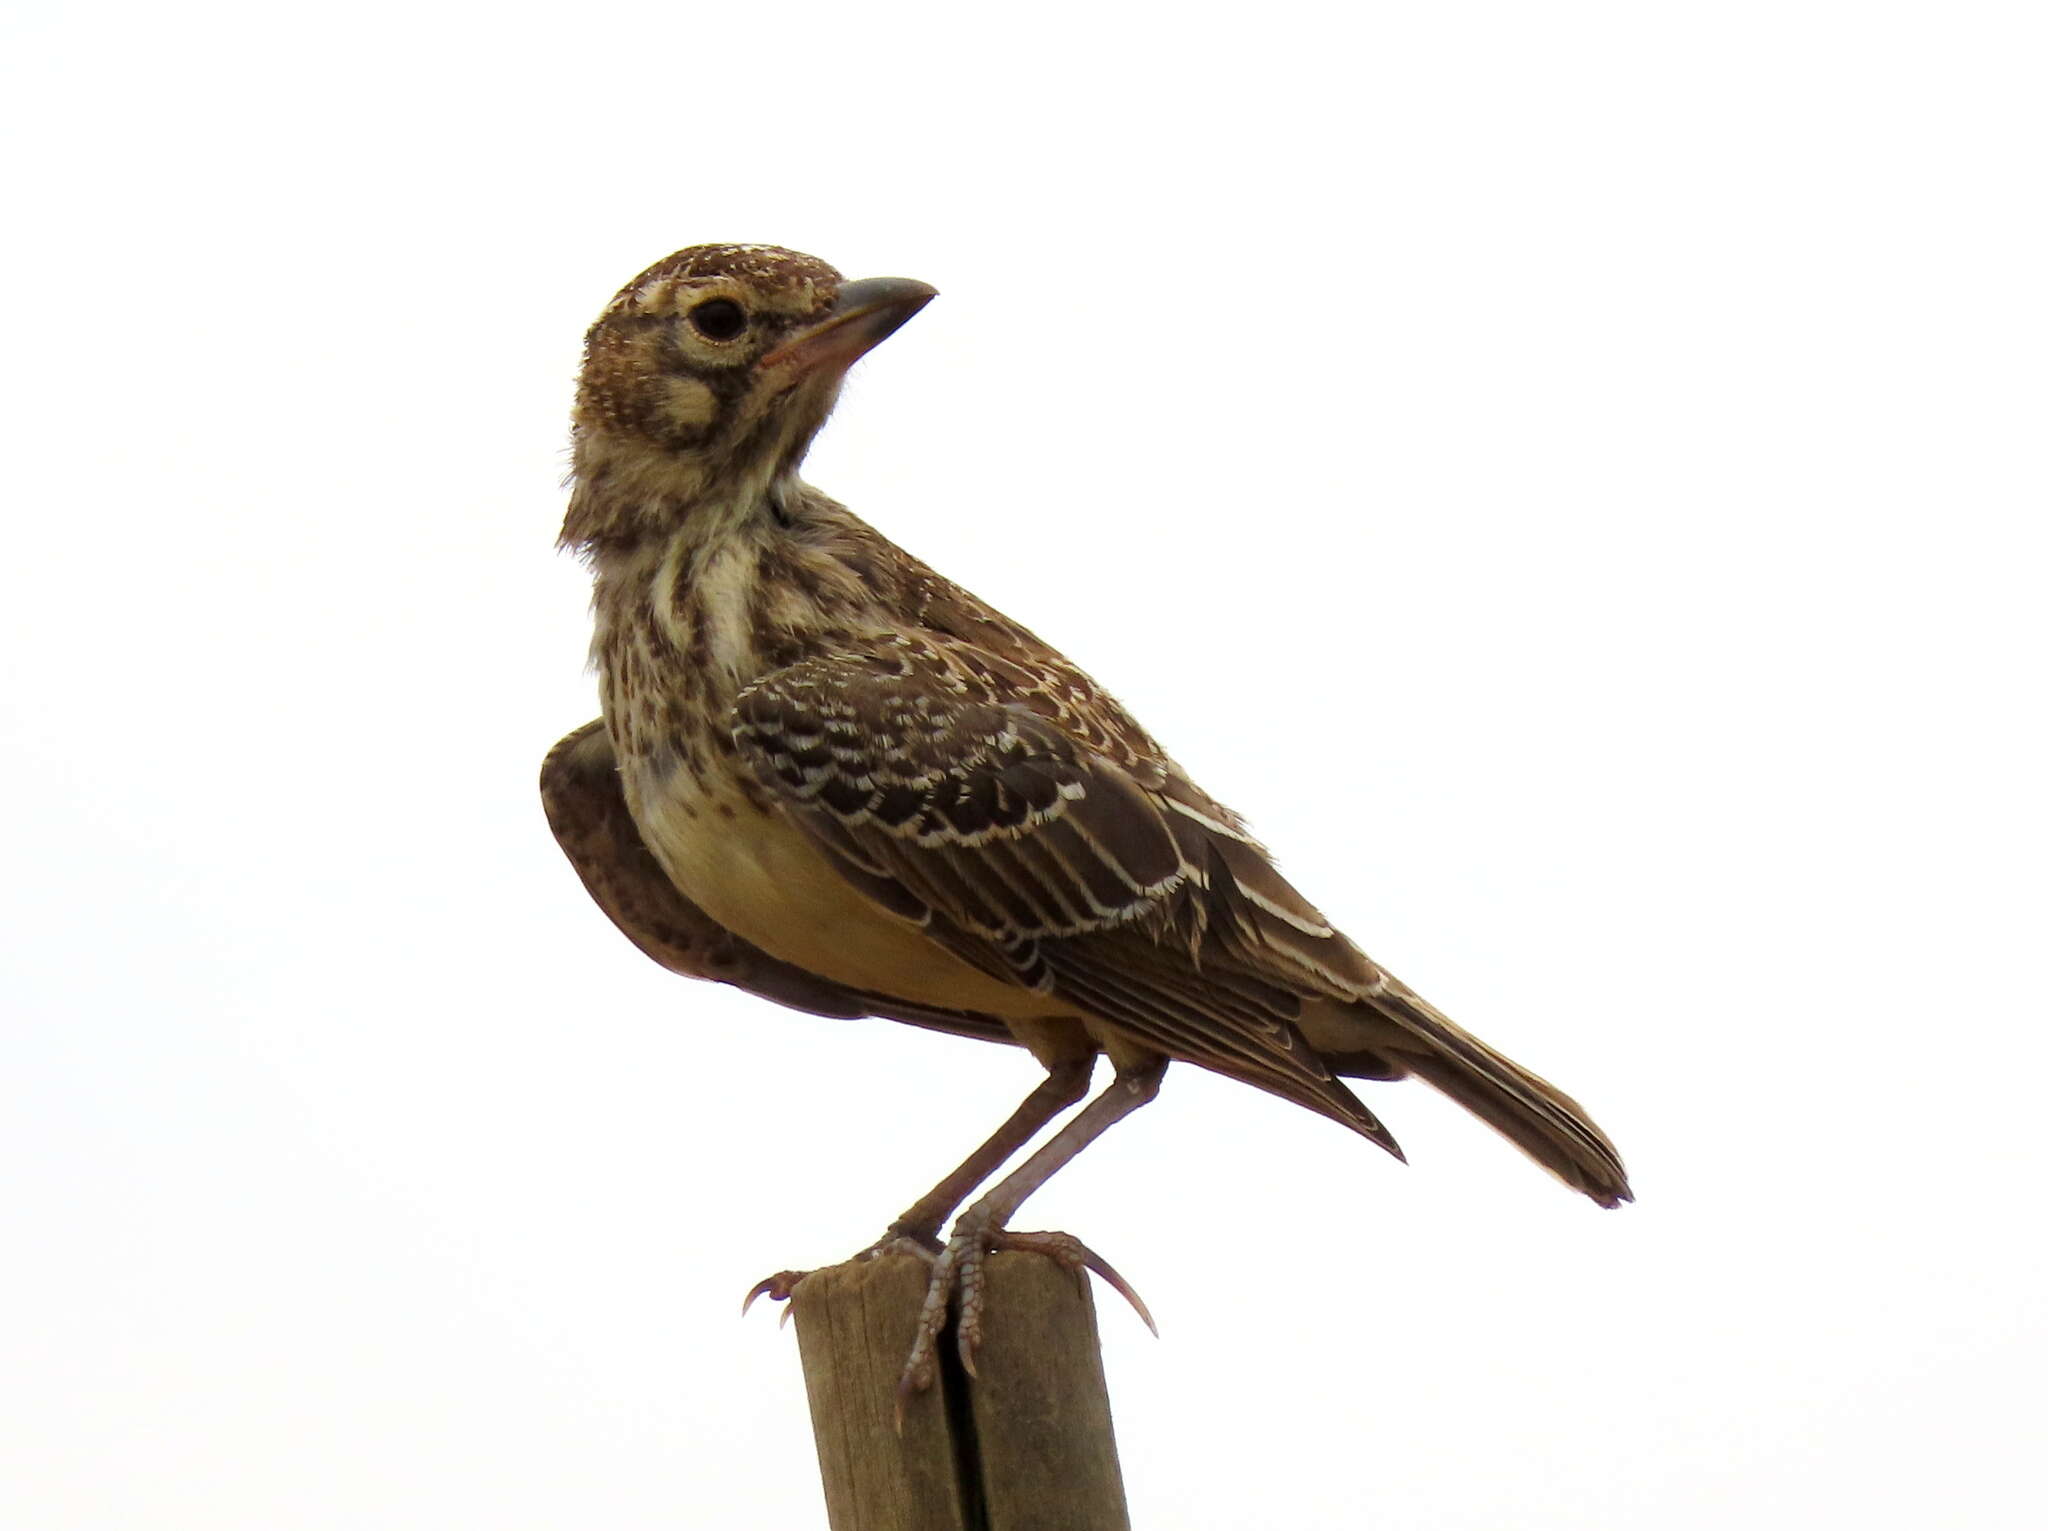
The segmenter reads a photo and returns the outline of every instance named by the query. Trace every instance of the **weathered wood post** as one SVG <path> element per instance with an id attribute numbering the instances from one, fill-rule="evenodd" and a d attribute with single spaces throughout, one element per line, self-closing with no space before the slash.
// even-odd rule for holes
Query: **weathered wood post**
<path id="1" fill-rule="evenodd" d="M 853 1263 L 815 1272 L 797 1287 L 792 1302 L 832 1531 L 1127 1531 L 1129 1523 L 1113 1436 L 1091 1292 L 1085 1280 L 1036 1253 L 999 1252 L 988 1262 L 985 1337 L 971 1382 L 962 1374 L 950 1342 L 941 1346 L 941 1374 L 932 1390 L 908 1402 L 900 1436 L 896 1428 L 896 1387 L 924 1295 L 928 1268 L 907 1255 Z"/>

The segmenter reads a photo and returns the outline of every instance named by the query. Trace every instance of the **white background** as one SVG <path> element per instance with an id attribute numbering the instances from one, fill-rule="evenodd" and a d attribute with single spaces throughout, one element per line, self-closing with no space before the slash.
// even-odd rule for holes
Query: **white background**
<path id="1" fill-rule="evenodd" d="M 593 713 L 583 570 L 552 551 L 580 331 L 623 280 L 683 243 L 766 239 L 944 293 L 858 372 L 808 476 L 1081 659 L 1273 844 L 1296 881 L 1396 972 L 1591 1105 L 1630 1157 L 1640 1204 L 1599 1213 L 1419 1085 L 1368 1087 L 1412 1167 L 1299 1110 L 1189 1069 L 1030 1206 L 1021 1224 L 1075 1229 L 1134 1277 L 1166 1338 L 1101 1305 L 1123 1460 L 1140 1527 L 2038 1527 L 2043 1423 L 2040 591 L 2044 390 L 2043 51 L 2032 6 L 1780 3 L 1141 7 L 561 6 L 550 21 L 507 7 L 14 6 L 0 44 L 12 232 L 5 240 L 4 860 L 0 1520 L 12 1530 L 801 1527 L 823 1524 L 793 1340 L 737 1300 L 759 1274 L 851 1253 L 1005 1113 L 1036 1077 L 1026 1057 L 884 1024 L 811 1020 L 659 972 L 590 906 L 544 829 L 532 782 L 544 748 Z"/>

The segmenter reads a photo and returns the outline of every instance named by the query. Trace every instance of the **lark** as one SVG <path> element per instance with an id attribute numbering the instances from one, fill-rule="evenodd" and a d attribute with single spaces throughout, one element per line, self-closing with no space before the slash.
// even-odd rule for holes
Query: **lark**
<path id="1" fill-rule="evenodd" d="M 1047 1072 L 1014 1114 L 867 1250 L 914 1249 L 933 1269 L 903 1394 L 929 1386 L 940 1336 L 957 1299 L 956 1343 L 970 1373 L 982 1330 L 982 1267 L 994 1248 L 1036 1248 L 1130 1290 L 1106 1263 L 1069 1235 L 1010 1231 L 1019 1204 L 1105 1130 L 1153 1098 L 1170 1061 L 1202 1066 L 1322 1114 L 1401 1158 L 1396 1141 L 1346 1081 L 1420 1078 L 1473 1112 L 1569 1187 L 1610 1208 L 1631 1198 L 1618 1152 L 1575 1101 L 1456 1025 L 1361 951 L 1285 879 L 1239 817 L 1202 790 L 1113 698 L 1034 634 L 911 556 L 799 476 L 807 448 L 833 408 L 847 370 L 936 296 L 926 283 L 894 278 L 847 281 L 821 260 L 771 245 L 709 244 L 673 253 L 625 285 L 589 330 L 574 417 L 573 490 L 560 541 L 591 565 L 602 712 L 548 754 L 540 783 L 552 829 L 592 897 L 628 938 L 662 966 L 821 1016 L 882 1018 L 1026 1049 Z M 1110 1084 L 944 1230 L 959 1207 L 1088 1090 L 1098 1054 L 1114 1068 Z M 1303 736 L 1296 757 L 1304 791 L 1348 794 L 1320 740 Z M 785 1272 L 755 1290 L 784 1298 L 801 1273 Z"/>

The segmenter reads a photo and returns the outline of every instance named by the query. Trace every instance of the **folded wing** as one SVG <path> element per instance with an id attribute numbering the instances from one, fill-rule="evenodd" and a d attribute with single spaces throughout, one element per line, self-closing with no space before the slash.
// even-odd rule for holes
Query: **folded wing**
<path id="1" fill-rule="evenodd" d="M 1298 1024 L 1304 994 L 1362 995 L 1379 974 L 1282 880 L 1230 817 L 1157 756 L 1126 744 L 1138 732 L 1119 717 L 1064 718 L 1055 686 L 1000 687 L 989 656 L 936 641 L 894 639 L 788 666 L 749 685 L 736 704 L 732 737 L 754 772 L 857 887 L 900 918 L 918 922 L 953 953 L 1004 979 L 1067 1000 L 1144 1048 L 1226 1073 L 1335 1118 L 1398 1154 L 1393 1139 L 1303 1037 Z"/>

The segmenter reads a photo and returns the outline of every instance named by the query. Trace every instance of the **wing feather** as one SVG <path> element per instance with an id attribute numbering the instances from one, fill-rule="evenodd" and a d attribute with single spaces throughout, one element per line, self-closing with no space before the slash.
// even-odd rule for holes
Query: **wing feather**
<path id="1" fill-rule="evenodd" d="M 1145 1047 L 1209 1067 L 1336 1118 L 1399 1154 L 1393 1140 L 1303 1037 L 1297 1025 L 1303 996 L 1355 997 L 1379 975 L 1275 870 L 1232 813 L 1205 796 L 1161 756 L 1110 757 L 1104 741 L 1130 735 L 1112 727 L 1070 731 L 1053 710 L 1036 709 L 975 682 L 998 667 L 929 642 L 902 640 L 801 662 L 755 681 L 736 702 L 733 736 L 743 758 L 857 884 L 896 913 L 923 920 L 935 939 L 984 970 L 1066 998 Z"/>
<path id="2" fill-rule="evenodd" d="M 968 672 L 937 646 L 901 642 L 798 663 L 759 679 L 740 694 L 735 711 L 733 740 L 755 773 L 813 833 L 853 863 L 896 881 L 917 900 L 985 938 L 1077 936 L 1142 919 L 1186 875 L 1181 853 L 1161 810 L 1120 765 L 1092 751 L 1031 708 L 977 693 Z"/>

